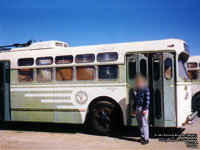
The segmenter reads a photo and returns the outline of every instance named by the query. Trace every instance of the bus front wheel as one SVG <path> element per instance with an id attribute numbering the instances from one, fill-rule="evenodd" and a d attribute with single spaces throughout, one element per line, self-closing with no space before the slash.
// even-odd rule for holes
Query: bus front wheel
<path id="1" fill-rule="evenodd" d="M 91 109 L 91 117 L 90 115 L 91 124 L 94 130 L 101 134 L 105 134 L 104 135 L 111 133 L 111 131 L 115 128 L 116 124 L 117 113 L 115 105 L 112 104 L 112 103 L 104 101 L 100 101 L 102 102 L 97 102 Z"/>
<path id="2" fill-rule="evenodd" d="M 198 95 L 194 97 L 194 104 L 195 102 L 194 107 L 194 111 L 198 111 L 198 117 L 200 117 L 200 95 Z"/>

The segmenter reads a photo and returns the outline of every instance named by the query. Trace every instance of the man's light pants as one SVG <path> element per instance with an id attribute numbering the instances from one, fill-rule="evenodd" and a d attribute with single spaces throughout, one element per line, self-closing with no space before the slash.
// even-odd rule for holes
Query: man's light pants
<path id="1" fill-rule="evenodd" d="M 143 115 L 142 112 L 142 106 L 138 106 L 140 107 L 136 107 L 136 116 L 138 124 L 138 127 L 140 131 L 141 135 L 141 137 L 145 139 L 145 140 L 149 140 L 149 134 L 148 119 L 148 109 L 146 115 Z"/>

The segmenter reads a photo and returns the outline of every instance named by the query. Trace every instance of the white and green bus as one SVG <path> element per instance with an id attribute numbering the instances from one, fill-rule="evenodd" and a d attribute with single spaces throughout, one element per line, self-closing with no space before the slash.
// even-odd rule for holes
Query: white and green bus
<path id="1" fill-rule="evenodd" d="M 103 133 L 108 133 L 116 126 L 120 124 L 127 126 L 137 126 L 136 120 L 131 114 L 133 102 L 134 84 L 135 77 L 140 74 L 147 78 L 151 95 L 151 100 L 149 120 L 150 127 L 181 127 L 186 124 L 192 124 L 196 117 L 196 113 L 192 113 L 191 108 L 191 88 L 187 72 L 185 66 L 189 57 L 188 46 L 184 41 L 175 39 L 153 41 L 121 43 L 89 46 L 69 47 L 66 43 L 58 41 L 51 41 L 37 42 L 27 45 L 20 46 L 16 44 L 14 45 L 19 47 L 3 50 L 0 54 L 0 90 L 1 94 L 0 103 L 1 110 L 0 115 L 2 121 L 44 122 L 59 123 L 81 124 L 88 123 L 97 131 Z"/>
<path id="2" fill-rule="evenodd" d="M 191 79 L 191 83 L 192 95 L 192 108 L 194 112 L 197 111 L 198 111 L 198 115 L 200 118 L 200 56 L 191 56 L 188 61 L 187 66 L 189 78 Z"/>

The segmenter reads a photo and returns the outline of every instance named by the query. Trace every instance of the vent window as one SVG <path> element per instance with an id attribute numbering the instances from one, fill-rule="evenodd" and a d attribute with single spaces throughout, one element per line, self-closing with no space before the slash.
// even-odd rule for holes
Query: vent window
<path id="1" fill-rule="evenodd" d="M 96 57 L 92 54 L 85 54 L 83 55 L 77 55 L 76 58 L 76 63 L 89 63 L 94 62 L 95 58 Z"/>
<path id="2" fill-rule="evenodd" d="M 51 65 L 53 62 L 53 58 L 51 57 L 41 57 L 36 59 L 36 64 L 39 65 Z"/>
<path id="3" fill-rule="evenodd" d="M 103 62 L 112 61 L 116 61 L 118 58 L 118 54 L 115 52 L 110 52 L 108 53 L 102 53 L 98 54 L 97 59 L 98 62 Z"/>
<path id="4" fill-rule="evenodd" d="M 34 59 L 32 58 L 22 58 L 18 60 L 18 66 L 32 66 L 34 62 Z"/>
<path id="5" fill-rule="evenodd" d="M 65 55 L 67 56 L 58 56 L 55 58 L 56 62 L 55 60 L 56 64 L 69 64 L 73 62 L 73 56 L 69 55 Z"/>

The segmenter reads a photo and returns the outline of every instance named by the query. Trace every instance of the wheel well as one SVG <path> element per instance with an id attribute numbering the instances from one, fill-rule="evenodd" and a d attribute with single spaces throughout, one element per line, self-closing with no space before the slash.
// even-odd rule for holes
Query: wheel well
<path id="1" fill-rule="evenodd" d="M 192 110 L 194 111 L 195 110 L 196 102 L 196 97 L 198 97 L 199 96 L 200 98 L 200 92 L 200 91 L 196 93 L 195 94 L 192 98 Z"/>
<path id="2" fill-rule="evenodd" d="M 90 112 L 92 107 L 98 102 L 102 101 L 106 101 L 112 103 L 117 108 L 117 112 L 120 114 L 118 114 L 120 119 L 119 121 L 121 121 L 119 123 L 123 124 L 123 115 L 122 110 L 119 104 L 113 99 L 109 97 L 105 96 L 100 96 L 102 97 L 98 97 L 91 101 L 88 107 L 86 118 L 86 121 L 88 121 Z"/>

